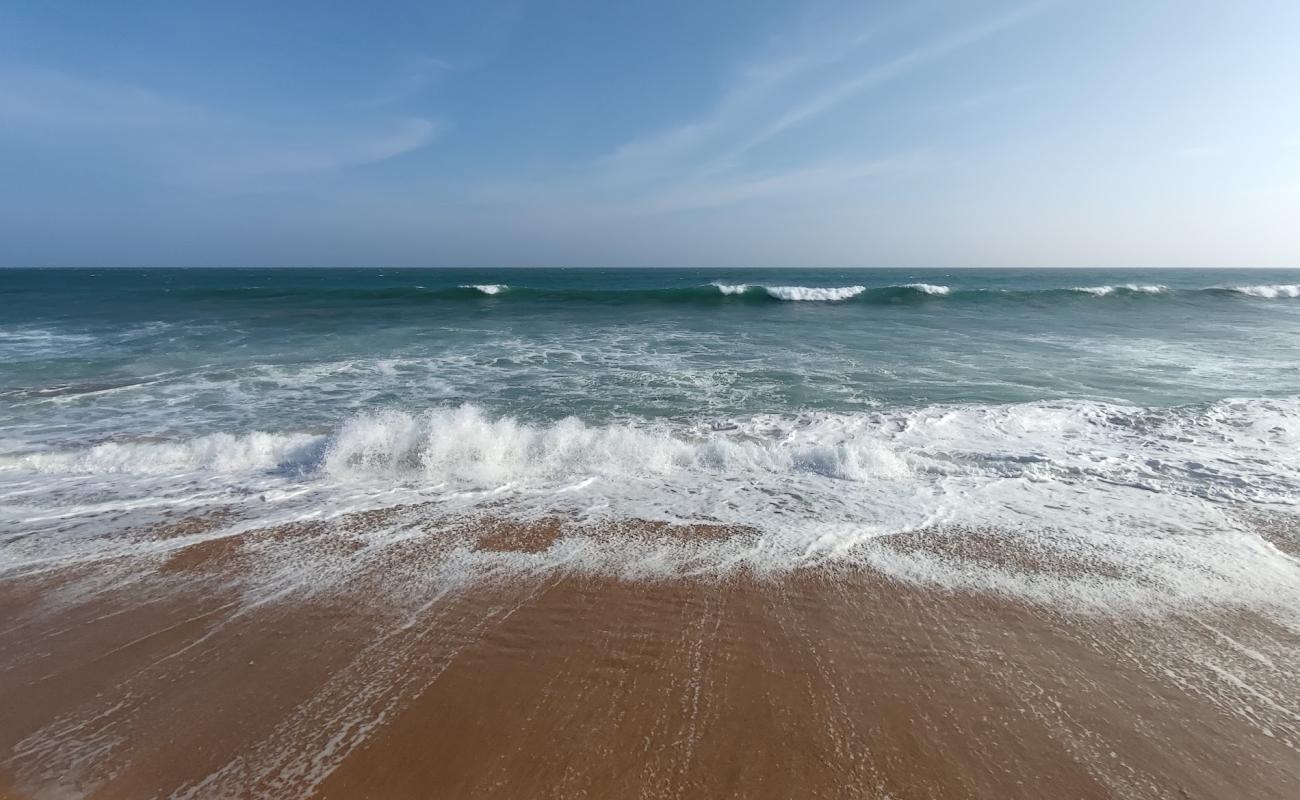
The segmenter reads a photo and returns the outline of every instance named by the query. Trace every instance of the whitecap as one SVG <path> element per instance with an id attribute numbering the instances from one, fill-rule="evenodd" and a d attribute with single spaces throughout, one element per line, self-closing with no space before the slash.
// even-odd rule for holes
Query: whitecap
<path id="1" fill-rule="evenodd" d="M 844 287 L 813 287 L 791 286 L 774 286 L 764 287 L 767 294 L 773 298 L 785 301 L 841 301 L 850 299 L 866 291 L 866 286 L 855 285 Z"/>
<path id="2" fill-rule="evenodd" d="M 14 531 L 27 530 L 78 502 L 87 513 L 86 526 L 104 525 L 104 511 L 158 506 L 170 495 L 191 503 L 257 496 L 259 525 L 407 504 L 423 504 L 422 515 L 489 514 L 529 520 L 558 516 L 602 531 L 628 520 L 705 522 L 752 533 L 730 540 L 562 539 L 553 550 L 519 561 L 528 570 L 551 565 L 617 574 L 683 574 L 743 568 L 780 572 L 822 562 L 869 566 L 904 580 L 1003 592 L 1085 608 L 1124 606 L 1142 610 L 1191 602 L 1289 604 L 1300 611 L 1300 564 L 1260 539 L 1237 509 L 1295 507 L 1300 480 L 1300 400 L 1255 399 L 1173 409 L 1148 409 L 1089 402 L 935 406 L 891 411 L 725 417 L 693 423 L 637 420 L 596 424 L 573 418 L 542 422 L 492 414 L 474 405 L 413 411 L 395 409 L 353 416 L 331 433 L 222 433 L 185 440 L 117 442 L 58 452 L 32 453 L 0 459 L 7 486 L 0 521 Z M 1064 571 L 1036 574 L 936 550 L 890 549 L 888 536 L 918 530 L 983 530 L 1008 550 L 1062 565 Z M 21 536 L 0 542 L 0 566 L 112 557 L 123 546 L 119 538 Z M 495 554 L 463 555 L 495 568 L 509 568 Z"/>
<path id="3" fill-rule="evenodd" d="M 916 290 L 928 295 L 943 296 L 949 295 L 951 291 L 950 287 L 943 285 L 936 285 L 924 283 L 910 283 L 908 284 L 903 284 L 901 288 L 908 288 Z"/>
<path id="4" fill-rule="evenodd" d="M 1289 298 L 1295 298 L 1300 297 L 1300 284 L 1273 284 L 1269 285 L 1259 285 L 1230 287 L 1229 291 L 1249 296 L 1266 299 Z"/>
<path id="5" fill-rule="evenodd" d="M 1088 287 L 1073 287 L 1071 291 L 1085 293 L 1097 296 L 1106 296 L 1119 291 L 1140 294 L 1160 294 L 1169 291 L 1166 285 L 1129 283 L 1120 285 L 1107 285 Z"/>

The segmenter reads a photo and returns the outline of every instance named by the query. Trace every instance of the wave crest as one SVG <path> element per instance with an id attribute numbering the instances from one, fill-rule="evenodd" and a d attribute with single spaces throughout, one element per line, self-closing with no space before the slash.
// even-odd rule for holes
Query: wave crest
<path id="1" fill-rule="evenodd" d="M 1117 293 L 1146 294 L 1162 294 L 1168 291 L 1168 286 L 1153 284 L 1136 284 L 1130 283 L 1121 285 L 1106 285 L 1090 287 L 1075 287 L 1069 291 L 1084 293 L 1096 296 L 1105 296 Z"/>
<path id="2" fill-rule="evenodd" d="M 106 442 L 79 450 L 31 453 L 6 457 L 0 461 L 0 469 L 25 469 L 42 473 L 65 474 L 129 474 L 149 476 L 171 476 L 179 473 L 201 471 L 227 474 L 284 469 L 292 465 L 309 465 L 317 456 L 321 437 L 304 433 L 280 433 L 253 432 L 240 435 L 216 433 L 181 441 L 136 441 Z"/>
<path id="3" fill-rule="evenodd" d="M 53 516 L 84 516 L 86 526 L 102 525 L 108 512 L 178 500 L 186 508 L 258 497 L 262 525 L 407 504 L 421 515 L 501 515 L 528 520 L 557 516 L 599 524 L 628 519 L 707 523 L 756 532 L 722 542 L 623 540 L 566 541 L 528 562 L 572 567 L 575 546 L 599 555 L 591 569 L 671 574 L 745 566 L 782 570 L 822 561 L 869 564 L 904 579 L 1024 593 L 1026 597 L 1101 605 L 1119 601 L 1141 609 L 1176 598 L 1220 602 L 1273 602 L 1282 590 L 1295 597 L 1296 565 L 1261 541 L 1234 511 L 1294 507 L 1300 472 L 1300 400 L 1255 399 L 1167 409 L 1146 409 L 1085 402 L 942 406 L 854 414 L 760 415 L 685 426 L 651 422 L 593 425 L 574 418 L 535 424 L 465 406 L 414 413 L 392 410 L 354 416 L 331 434 L 216 434 L 178 442 L 141 441 L 98 445 L 85 450 L 0 457 L 0 470 L 62 472 L 50 494 Z M 1106 570 L 1051 579 L 938 552 L 924 555 L 879 546 L 890 534 L 940 529 L 995 531 L 1014 553 L 1026 548 L 1069 564 L 1097 563 Z M 89 558 L 85 538 L 19 537 L 9 553 L 10 564 Z M 100 551 L 116 558 L 119 539 L 107 537 Z M 110 473 L 106 482 L 79 477 L 89 473 Z"/>
<path id="4" fill-rule="evenodd" d="M 927 295 L 940 296 L 948 296 L 951 292 L 951 288 L 944 285 L 938 285 L 923 283 L 911 283 L 903 284 L 901 288 L 906 288 L 915 290 Z"/>
<path id="5" fill-rule="evenodd" d="M 786 301 L 841 301 L 850 299 L 859 295 L 867 290 L 865 286 L 855 285 L 844 287 L 814 287 L 792 286 L 776 286 L 764 287 L 767 294 L 776 299 Z"/>
<path id="6" fill-rule="evenodd" d="M 450 287 L 388 287 L 310 292 L 262 288 L 206 290 L 200 295 L 205 298 L 260 299 L 283 301 L 297 295 L 312 295 L 335 303 L 377 301 L 419 303 L 465 301 L 493 297 L 518 303 L 545 302 L 603 303 L 626 305 L 642 303 L 679 304 L 758 303 L 768 301 L 792 301 L 853 302 L 868 305 L 885 305 L 945 301 L 965 303 L 1010 302 L 1021 300 L 1058 300 L 1088 296 L 1096 298 L 1175 297 L 1182 299 L 1240 297 L 1261 299 L 1300 298 L 1300 284 L 1270 284 L 1231 286 L 1173 287 L 1161 284 L 1126 283 L 1089 286 L 1049 286 L 1033 288 L 966 288 L 920 282 L 875 286 L 854 285 L 832 286 L 768 285 L 716 281 L 706 284 L 661 287 L 609 288 L 574 286 L 544 288 L 501 284 L 466 284 Z M 0 335 L 0 347 L 12 350 L 30 344 L 19 337 Z"/>
<path id="7" fill-rule="evenodd" d="M 354 415 L 330 435 L 297 432 L 215 433 L 186 440 L 109 442 L 73 450 L 14 454 L 0 458 L 0 469 L 72 474 L 131 474 L 174 477 L 186 472 L 256 472 L 368 482 L 375 480 L 432 486 L 447 484 L 488 488 L 517 484 L 550 484 L 589 478 L 723 477 L 760 488 L 800 474 L 857 482 L 961 474 L 968 477 L 1076 480 L 1085 476 L 1167 492 L 1192 492 L 1201 497 L 1286 499 L 1300 483 L 1300 461 L 1277 456 L 1300 447 L 1300 398 L 1292 401 L 1227 401 L 1210 406 L 1152 410 L 1086 403 L 991 406 L 938 406 L 891 412 L 736 418 L 693 427 L 647 422 L 592 425 L 572 417 L 545 424 L 527 423 L 508 416 L 490 416 L 477 406 L 440 407 L 417 413 L 390 410 Z M 1205 465 L 1232 463 L 1233 471 Z"/>
<path id="8" fill-rule="evenodd" d="M 326 448 L 322 471 L 339 478 L 386 476 L 484 487 L 519 482 L 551 482 L 594 477 L 611 478 L 663 475 L 682 470 L 726 471 L 730 467 L 773 473 L 812 473 L 831 478 L 860 481 L 873 477 L 906 475 L 906 463 L 882 445 L 868 441 L 793 444 L 772 440 L 736 440 L 719 436 L 691 438 L 659 428 L 624 425 L 590 426 L 573 417 L 543 426 L 528 425 L 509 417 L 490 418 L 477 407 L 468 405 L 453 409 L 435 409 L 416 416 L 397 410 L 358 416 L 346 423 Z"/>
<path id="9" fill-rule="evenodd" d="M 1231 287 L 1227 290 L 1235 293 L 1248 296 L 1267 299 L 1288 298 L 1295 298 L 1300 297 L 1300 284 L 1271 284 L 1269 285 L 1260 285 Z"/>

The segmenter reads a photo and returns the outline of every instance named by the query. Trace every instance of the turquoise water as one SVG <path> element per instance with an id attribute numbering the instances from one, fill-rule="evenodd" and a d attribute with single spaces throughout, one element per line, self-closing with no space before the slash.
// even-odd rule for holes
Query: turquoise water
<path id="1" fill-rule="evenodd" d="M 1291 580 L 1295 564 L 1260 549 L 1233 550 L 1249 533 L 1242 514 L 1293 509 L 1300 489 L 1300 271 L 1096 270 L 9 270 L 0 272 L 0 517 L 8 530 L 0 568 L 19 569 L 98 551 L 67 533 L 124 529 L 156 514 L 258 500 L 257 516 L 281 521 L 409 502 L 429 502 L 446 512 L 706 521 L 755 527 L 769 537 L 754 553 L 717 555 L 718 562 L 802 563 L 808 559 L 857 557 L 870 538 L 925 526 L 990 525 L 1012 532 L 1054 531 L 1131 564 L 1185 564 L 1188 596 L 1240 589 L 1239 576 L 1264 569 Z M 1205 569 L 1217 570 L 1215 582 L 1192 580 Z"/>
<path id="2" fill-rule="evenodd" d="M 27 445 L 74 444 L 88 437 L 331 427 L 360 409 L 476 403 L 489 411 L 544 422 L 573 414 L 594 423 L 623 418 L 843 411 L 947 403 L 1009 403 L 1056 399 L 1088 399 L 1144 406 L 1202 403 L 1235 396 L 1286 397 L 1300 391 L 1300 301 L 1284 295 L 1300 284 L 1300 271 L 825 271 L 573 270 L 302 270 L 0 271 L 0 424 Z M 867 287 L 844 301 L 777 301 L 763 287 Z M 948 294 L 928 294 L 908 283 L 947 288 Z M 472 285 L 509 287 L 487 296 Z M 710 283 L 748 289 L 727 295 Z M 1116 286 L 1105 296 L 1078 289 Z"/>

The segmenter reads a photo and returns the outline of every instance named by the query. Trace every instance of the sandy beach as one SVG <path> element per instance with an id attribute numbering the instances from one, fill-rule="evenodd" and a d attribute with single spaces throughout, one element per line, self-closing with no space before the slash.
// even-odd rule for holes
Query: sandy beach
<path id="1" fill-rule="evenodd" d="M 1300 800 L 1300 103 L 1300 1 L 690 2 L 12 2 L 0 3 L 0 800 Z"/>
<path id="2" fill-rule="evenodd" d="M 1243 609 L 1123 616 L 1063 611 L 990 592 L 954 591 L 899 581 L 863 569 L 816 567 L 768 576 L 747 571 L 671 578 L 603 575 L 555 566 L 530 571 L 528 558 L 551 551 L 571 532 L 559 519 L 528 524 L 483 520 L 408 538 L 367 563 L 366 529 L 406 509 L 217 536 L 226 515 L 181 519 L 138 534 L 164 544 L 156 555 L 90 571 L 51 571 L 0 583 L 0 750 L 7 797 L 535 798 L 870 797 L 1289 798 L 1300 783 L 1300 681 L 1294 659 L 1300 640 L 1296 629 Z M 270 553 L 300 552 L 320 578 L 251 596 L 247 577 L 264 569 Z M 963 537 L 900 536 L 888 546 L 998 560 L 996 540 L 973 533 Z M 439 571 L 462 548 L 520 557 L 519 565 L 458 582 Z M 746 531 L 630 523 L 609 534 L 666 542 L 746 536 Z M 1276 523 L 1271 534 L 1280 543 L 1295 541 Z M 1021 569 L 1058 568 L 1021 560 Z M 261 573 L 257 586 L 278 585 Z"/>

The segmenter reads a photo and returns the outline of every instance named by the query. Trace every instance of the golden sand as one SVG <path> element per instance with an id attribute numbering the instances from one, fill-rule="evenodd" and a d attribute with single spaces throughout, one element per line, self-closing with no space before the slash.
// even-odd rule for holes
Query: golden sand
<path id="1" fill-rule="evenodd" d="M 310 527 L 288 526 L 185 545 L 156 560 L 141 580 L 72 593 L 86 575 L 55 573 L 0 582 L 0 797 L 631 798 L 1295 798 L 1300 784 L 1300 669 L 1278 658 L 1298 651 L 1300 633 L 1244 611 L 1126 618 L 1067 613 L 988 594 L 950 592 L 897 582 L 863 570 L 805 569 L 770 578 L 742 572 L 719 578 L 628 579 L 552 569 L 506 574 L 420 595 L 389 593 L 375 577 L 398 568 L 395 560 L 319 591 L 250 599 L 228 578 L 247 568 L 258 542 L 312 536 Z M 553 546 L 565 525 L 557 520 L 531 525 L 495 522 L 464 533 L 484 549 L 535 554 Z M 337 526 L 330 540 L 342 558 L 362 551 L 362 517 Z M 646 526 L 644 535 L 677 537 L 747 535 L 743 531 Z M 976 534 L 962 548 L 969 557 L 993 558 L 990 537 Z M 430 538 L 393 556 L 408 563 L 446 543 Z M 916 536 L 900 538 L 900 549 L 925 546 Z"/>

